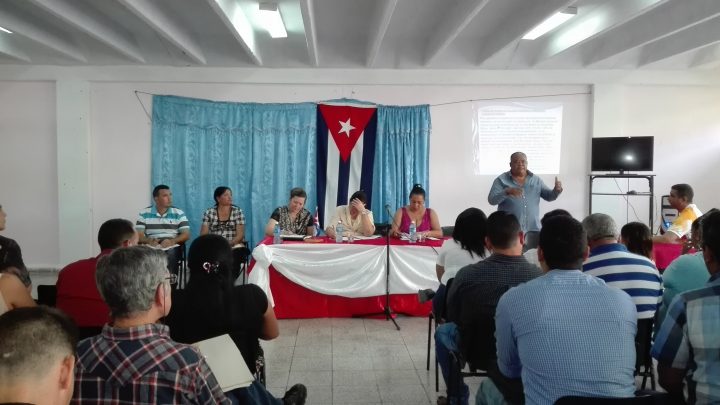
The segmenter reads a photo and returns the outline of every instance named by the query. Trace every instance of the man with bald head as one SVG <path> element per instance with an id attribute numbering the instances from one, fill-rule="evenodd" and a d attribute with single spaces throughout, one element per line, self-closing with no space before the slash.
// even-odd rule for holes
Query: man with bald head
<path id="1" fill-rule="evenodd" d="M 503 173 L 495 179 L 488 195 L 488 202 L 492 205 L 498 205 L 498 210 L 513 214 L 519 220 L 522 230 L 525 234 L 525 250 L 537 247 L 540 228 L 539 203 L 541 198 L 547 201 L 554 201 L 563 190 L 561 183 L 556 176 L 553 190 L 548 188 L 540 178 L 527 169 L 528 161 L 524 152 L 514 152 L 510 158 L 510 171 Z"/>

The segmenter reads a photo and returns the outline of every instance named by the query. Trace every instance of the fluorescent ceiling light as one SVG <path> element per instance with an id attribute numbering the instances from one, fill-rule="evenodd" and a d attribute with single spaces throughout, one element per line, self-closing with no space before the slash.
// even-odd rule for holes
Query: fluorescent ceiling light
<path id="1" fill-rule="evenodd" d="M 12 31 L 9 30 L 5 28 L 0 26 L 0 31 L 6 32 L 7 33 L 12 34 Z"/>
<path id="2" fill-rule="evenodd" d="M 526 34 L 522 39 L 533 40 L 556 28 L 577 14 L 577 7 L 567 7 L 566 9 L 553 15 L 538 25 Z"/>
<path id="3" fill-rule="evenodd" d="M 282 19 L 277 3 L 261 2 L 259 4 L 259 15 L 262 26 L 266 29 L 272 38 L 287 38 L 287 32 Z"/>

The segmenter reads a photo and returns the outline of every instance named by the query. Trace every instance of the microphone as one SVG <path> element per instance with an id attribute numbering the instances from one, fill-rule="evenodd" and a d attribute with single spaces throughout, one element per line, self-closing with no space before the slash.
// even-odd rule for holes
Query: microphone
<path id="1" fill-rule="evenodd" d="M 385 209 L 387 214 L 388 214 L 390 229 L 389 228 L 388 233 L 391 231 L 393 226 L 394 226 L 399 229 L 399 224 L 396 223 L 392 214 L 390 210 L 390 204 L 385 204 Z"/>

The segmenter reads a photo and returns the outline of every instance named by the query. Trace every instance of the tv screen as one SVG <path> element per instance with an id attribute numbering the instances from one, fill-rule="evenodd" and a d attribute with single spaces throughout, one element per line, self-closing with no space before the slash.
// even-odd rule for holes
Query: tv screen
<path id="1" fill-rule="evenodd" d="M 633 171 L 653 171 L 654 138 L 651 135 L 646 137 L 620 137 L 592 138 L 592 142 L 591 171 L 618 171 L 622 172 Z"/>

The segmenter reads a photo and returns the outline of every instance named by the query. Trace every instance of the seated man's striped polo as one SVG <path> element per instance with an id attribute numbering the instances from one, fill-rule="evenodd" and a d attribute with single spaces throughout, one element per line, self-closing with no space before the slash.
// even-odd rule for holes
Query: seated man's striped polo
<path id="1" fill-rule="evenodd" d="M 189 222 L 184 212 L 176 207 L 169 207 L 163 215 L 159 214 L 154 205 L 145 208 L 139 214 L 135 227 L 136 231 L 144 233 L 146 237 L 160 240 L 165 239 L 171 239 L 176 237 L 181 233 L 190 231 Z"/>

